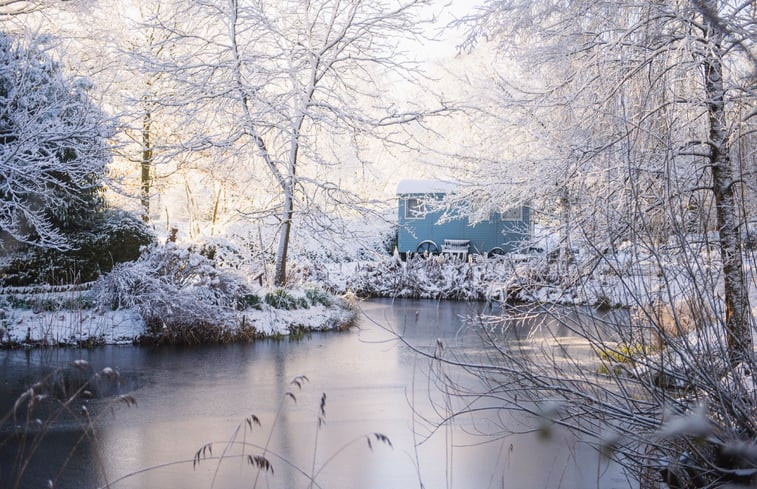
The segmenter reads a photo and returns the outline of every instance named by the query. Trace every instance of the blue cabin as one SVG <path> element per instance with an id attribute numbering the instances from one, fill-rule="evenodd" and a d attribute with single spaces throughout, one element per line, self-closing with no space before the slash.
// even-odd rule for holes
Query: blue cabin
<path id="1" fill-rule="evenodd" d="M 492 255 L 503 254 L 521 249 L 531 237 L 530 207 L 525 206 L 515 207 L 504 212 L 491 215 L 488 220 L 471 224 L 467 217 L 459 217 L 439 222 L 445 211 L 434 209 L 430 202 L 439 201 L 447 194 L 454 192 L 456 185 L 446 182 L 426 180 L 404 180 L 399 183 L 397 191 L 399 203 L 398 208 L 399 227 L 398 231 L 397 250 L 403 254 L 410 252 L 427 253 L 449 253 L 464 257 L 469 253 Z M 452 217 L 456 214 L 455 209 L 450 209 Z"/>

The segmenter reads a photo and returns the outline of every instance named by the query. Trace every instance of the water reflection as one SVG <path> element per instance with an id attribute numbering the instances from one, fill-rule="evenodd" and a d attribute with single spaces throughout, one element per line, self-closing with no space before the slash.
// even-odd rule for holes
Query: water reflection
<path id="1" fill-rule="evenodd" d="M 214 442 L 213 457 L 219 457 L 239 426 L 236 440 L 270 447 L 267 456 L 276 471 L 259 476 L 257 487 L 284 488 L 309 487 L 307 475 L 318 472 L 317 483 L 324 488 L 379 488 L 436 487 L 603 487 L 627 487 L 615 470 L 608 471 L 591 450 L 560 434 L 545 442 L 528 433 L 482 444 L 486 440 L 474 433 L 488 429 L 488 423 L 519 423 L 512 418 L 487 419 L 488 413 L 463 417 L 437 429 L 435 423 L 452 409 L 428 378 L 429 362 L 396 339 L 396 331 L 413 347 L 432 353 L 439 345 L 467 354 L 486 351 L 477 330 L 463 327 L 459 316 L 486 312 L 482 304 L 404 300 L 395 302 L 382 300 L 363 303 L 365 316 L 358 328 L 339 334 L 314 334 L 300 342 L 264 341 L 252 344 L 193 348 L 166 348 L 105 347 L 94 350 L 45 350 L 0 352 L 1 409 L 6 413 L 16 396 L 44 372 L 83 357 L 97 369 L 110 365 L 121 373 L 120 393 L 129 393 L 139 401 L 136 408 L 112 402 L 112 398 L 87 401 L 91 413 L 99 414 L 96 439 L 83 443 L 54 485 L 58 488 L 93 488 L 110 483 L 113 488 L 209 488 L 215 476 L 215 487 L 253 487 L 257 471 L 244 460 L 239 446 L 228 447 L 224 461 L 205 460 L 193 469 L 194 453 L 207 442 Z M 20 487 L 42 487 L 55 473 L 82 432 L 60 428 L 47 439 L 33 460 Z M 12 487 L 6 478 L 11 452 L 0 452 L 0 487 Z M 326 393 L 325 424 L 317 428 L 321 394 Z M 263 425 L 246 432 L 244 420 L 254 413 Z M 371 450 L 365 438 L 375 432 L 390 438 L 392 448 L 373 437 Z M 288 382 L 300 374 L 310 378 L 301 391 Z M 262 453 L 248 446 L 243 454 Z M 460 373 L 460 382 L 476 382 Z M 528 427 L 515 424 L 512 429 L 527 431 Z"/>

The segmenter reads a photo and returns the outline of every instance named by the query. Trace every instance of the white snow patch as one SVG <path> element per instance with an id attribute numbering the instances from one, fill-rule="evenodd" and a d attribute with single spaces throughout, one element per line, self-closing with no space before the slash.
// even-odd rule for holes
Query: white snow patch
<path id="1" fill-rule="evenodd" d="M 455 192 L 459 185 L 453 182 L 437 180 L 416 180 L 408 179 L 399 182 L 397 188 L 397 194 L 401 195 L 406 194 L 445 194 Z"/>
<path id="2" fill-rule="evenodd" d="M 4 310 L 3 327 L 0 327 L 0 344 L 41 345 L 124 344 L 131 344 L 147 332 L 145 321 L 135 308 L 121 308 L 114 310 L 98 307 L 92 309 L 40 311 L 23 308 L 8 308 Z M 263 303 L 259 310 L 254 309 L 229 312 L 217 318 L 219 324 L 231 330 L 244 324 L 254 326 L 259 334 L 266 336 L 287 335 L 292 329 L 301 328 L 311 331 L 333 330 L 347 326 L 354 320 L 355 314 L 343 300 L 337 300 L 333 306 L 313 305 L 308 308 L 289 310 L 277 309 Z"/>
<path id="3" fill-rule="evenodd" d="M 6 310 L 4 322 L 6 332 L 2 342 L 56 345 L 67 344 L 81 344 L 89 341 L 97 343 L 114 344 L 128 344 L 145 332 L 145 324 L 141 317 L 133 310 L 128 309 L 108 310 L 91 309 L 46 311 L 36 312 L 31 309 L 11 309 Z"/>
<path id="4" fill-rule="evenodd" d="M 285 310 L 266 307 L 261 310 L 254 310 L 239 312 L 240 316 L 244 315 L 246 323 L 254 325 L 259 333 L 268 336 L 289 334 L 292 329 L 300 327 L 309 330 L 330 330 L 339 328 L 351 322 L 354 318 L 354 312 L 343 307 L 316 305 L 306 309 Z"/>

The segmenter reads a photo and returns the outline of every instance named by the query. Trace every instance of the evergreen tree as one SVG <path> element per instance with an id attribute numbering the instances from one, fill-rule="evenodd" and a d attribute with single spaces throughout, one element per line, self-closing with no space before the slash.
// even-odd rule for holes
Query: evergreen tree
<path id="1" fill-rule="evenodd" d="M 14 250 L 20 245 L 66 250 L 72 248 L 65 235 L 90 226 L 93 219 L 104 208 L 103 179 L 110 155 L 106 140 L 108 134 L 104 114 L 88 99 L 86 82 L 66 78 L 57 63 L 48 55 L 44 38 L 22 40 L 0 32 L 0 213 L 1 247 Z"/>
<path id="2" fill-rule="evenodd" d="M 123 212 L 107 211 L 103 194 L 104 178 L 111 154 L 107 141 L 109 127 L 106 117 L 90 100 L 86 81 L 68 79 L 48 53 L 48 41 L 42 37 L 22 39 L 0 32 L 0 246 L 6 258 L 0 267 L 0 282 L 6 285 L 22 285 L 41 282 L 56 284 L 92 280 L 118 262 L 137 259 L 140 247 L 153 241 L 152 233 L 135 217 Z"/>

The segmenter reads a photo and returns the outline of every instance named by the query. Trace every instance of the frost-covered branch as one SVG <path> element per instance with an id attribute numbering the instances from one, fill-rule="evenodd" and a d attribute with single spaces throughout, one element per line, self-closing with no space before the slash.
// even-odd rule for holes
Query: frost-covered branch
<path id="1" fill-rule="evenodd" d="M 327 200 L 334 192 L 312 190 L 325 185 L 321 176 L 327 168 L 337 168 L 344 158 L 365 160 L 364 155 L 349 155 L 352 140 L 391 140 L 383 126 L 410 124 L 445 110 L 418 107 L 391 113 L 384 98 L 385 84 L 422 79 L 423 75 L 398 40 L 422 38 L 426 1 L 367 2 L 359 1 L 346 4 L 329 0 L 305 3 L 253 4 L 238 2 L 191 2 L 176 0 L 167 5 L 146 27 L 162 31 L 153 53 L 141 59 L 150 71 L 166 75 L 177 89 L 155 101 L 164 108 L 181 108 L 187 121 L 187 130 L 181 137 L 183 149 L 222 153 L 227 161 L 279 203 L 273 207 L 280 231 L 276 256 L 276 283 L 285 281 L 288 249 L 296 213 L 307 212 L 312 200 L 298 197 L 299 188 L 323 200 L 319 206 L 336 206 L 339 200 Z"/>
<path id="2" fill-rule="evenodd" d="M 12 246 L 12 241 L 63 250 L 68 246 L 62 230 L 87 218 L 86 214 L 99 206 L 103 175 L 111 156 L 104 140 L 110 134 L 102 113 L 88 100 L 86 81 L 65 79 L 57 63 L 50 57 L 45 39 L 32 37 L 19 39 L 3 34 L 0 38 L 0 191 L 0 231 L 4 233 L 3 246 Z"/>

